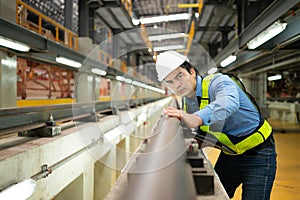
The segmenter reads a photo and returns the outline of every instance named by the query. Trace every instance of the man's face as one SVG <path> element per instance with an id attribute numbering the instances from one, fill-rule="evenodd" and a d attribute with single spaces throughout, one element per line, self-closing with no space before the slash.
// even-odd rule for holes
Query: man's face
<path id="1" fill-rule="evenodd" d="M 164 81 L 168 87 L 170 87 L 177 95 L 182 96 L 192 97 L 195 96 L 196 80 L 196 74 L 194 69 L 191 69 L 191 73 L 190 73 L 185 69 L 181 67 L 178 67 L 167 76 L 164 80 Z"/>

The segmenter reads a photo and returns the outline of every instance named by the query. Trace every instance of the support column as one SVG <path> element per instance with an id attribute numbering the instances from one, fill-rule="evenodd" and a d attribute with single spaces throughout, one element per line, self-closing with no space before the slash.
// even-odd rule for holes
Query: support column
<path id="1" fill-rule="evenodd" d="M 65 4 L 64 12 L 65 14 L 65 18 L 64 23 L 65 27 L 69 29 L 69 30 L 73 30 L 73 2 L 75 1 L 71 0 L 66 0 L 64 4 Z"/>
<path id="2" fill-rule="evenodd" d="M 94 7 L 89 7 L 89 11 L 88 14 L 89 12 L 88 27 L 89 36 L 92 40 L 94 44 L 95 42 L 95 9 L 98 9 Z"/>
<path id="3" fill-rule="evenodd" d="M 117 37 L 112 37 L 113 41 L 112 40 L 113 44 L 112 43 L 113 47 L 112 45 L 113 48 L 113 58 L 117 58 L 119 53 L 119 38 Z"/>
<path id="4" fill-rule="evenodd" d="M 1 108 L 12 107 L 16 107 L 17 89 L 17 77 L 16 73 L 17 69 L 17 56 L 8 56 L 7 53 L 0 51 L 0 106 Z"/>
<path id="5" fill-rule="evenodd" d="M 95 80 L 95 77 L 91 75 L 83 73 L 80 73 L 77 78 L 76 80 L 75 87 L 75 95 L 77 102 L 86 102 L 95 101 L 99 96 L 99 92 L 96 91 L 96 88 L 100 88 L 96 86 L 97 82 L 99 85 L 99 82 Z"/>
<path id="6" fill-rule="evenodd" d="M 228 32 L 223 31 L 222 34 L 222 46 L 223 48 L 227 46 L 228 44 Z"/>
<path id="7" fill-rule="evenodd" d="M 88 26 L 89 20 L 88 22 L 89 14 L 87 0 L 79 0 L 79 37 L 88 37 Z"/>
<path id="8" fill-rule="evenodd" d="M 216 43 L 210 43 L 208 44 L 209 48 L 209 53 L 212 58 L 216 56 L 218 52 L 217 48 L 218 50 L 218 44 Z"/>
<path id="9" fill-rule="evenodd" d="M 16 1 L 14 0 L 10 1 L 6 0 L 0 0 L 0 18 L 2 18 L 13 23 L 16 23 Z"/>

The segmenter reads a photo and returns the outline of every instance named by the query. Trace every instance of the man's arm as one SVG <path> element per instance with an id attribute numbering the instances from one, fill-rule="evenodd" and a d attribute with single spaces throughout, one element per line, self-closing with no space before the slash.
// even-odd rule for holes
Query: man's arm
<path id="1" fill-rule="evenodd" d="M 176 109 L 171 107 L 167 107 L 169 108 L 166 108 L 165 112 L 168 116 L 173 117 L 179 118 L 178 119 L 183 121 L 189 128 L 195 128 L 199 126 L 203 125 L 203 123 L 202 119 L 198 116 L 194 114 L 190 114 L 185 112 L 182 110 Z"/>
<path id="2" fill-rule="evenodd" d="M 212 80 L 210 85 L 209 88 L 211 100 L 210 104 L 209 104 L 201 110 L 200 110 L 194 113 L 199 116 L 202 120 L 204 125 L 208 125 L 212 124 L 216 122 L 223 121 L 237 111 L 240 105 L 239 104 L 239 96 L 237 87 L 235 83 L 227 76 L 221 75 L 222 76 L 218 76 Z"/>

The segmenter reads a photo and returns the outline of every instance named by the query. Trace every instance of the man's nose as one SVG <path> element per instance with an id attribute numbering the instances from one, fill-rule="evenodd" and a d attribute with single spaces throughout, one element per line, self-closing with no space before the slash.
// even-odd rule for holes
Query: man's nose
<path id="1" fill-rule="evenodd" d="M 182 82 L 177 80 L 175 80 L 174 83 L 176 88 L 180 88 L 182 86 Z"/>

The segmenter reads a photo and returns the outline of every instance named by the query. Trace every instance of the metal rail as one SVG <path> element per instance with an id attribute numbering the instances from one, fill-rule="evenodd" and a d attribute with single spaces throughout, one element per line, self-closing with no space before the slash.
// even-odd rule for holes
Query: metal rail
<path id="1" fill-rule="evenodd" d="M 105 198 L 105 200 L 132 200 L 139 199 L 150 200 L 155 199 L 174 200 L 191 199 L 189 200 L 204 199 L 229 199 L 220 182 L 215 175 L 202 150 L 190 153 L 186 150 L 189 146 L 191 139 L 186 129 L 188 127 L 183 127 L 179 120 L 162 114 L 161 117 L 153 130 L 141 144 L 137 150 L 133 155 L 123 170 L 116 183 Z M 178 107 L 174 99 L 169 106 L 174 107 Z"/>
<path id="2" fill-rule="evenodd" d="M 116 185 L 106 197 L 105 200 L 119 200 L 123 199 L 127 200 L 143 199 L 147 200 L 154 199 L 176 200 L 177 199 L 196 199 L 196 193 L 193 184 L 193 179 L 191 173 L 191 169 L 185 161 L 185 143 L 182 131 L 179 125 L 180 121 L 175 118 L 170 118 L 162 114 L 155 128 L 146 141 L 144 141 L 139 150 L 134 154 L 118 179 Z M 175 101 L 174 99 L 170 106 L 175 107 Z M 142 148 L 143 145 L 147 148 Z"/>
<path id="3" fill-rule="evenodd" d="M 38 11 L 20 0 L 16 0 L 16 23 L 26 27 L 40 34 L 44 35 L 73 49 L 77 51 L 78 49 L 78 35 L 48 17 L 44 15 Z M 38 17 L 38 24 L 29 23 L 29 21 L 27 21 L 27 10 L 25 14 L 21 15 L 23 9 L 27 9 L 30 12 L 34 14 Z M 44 21 L 52 25 L 55 31 L 53 36 L 52 37 L 52 32 L 49 30 L 43 30 L 43 21 Z M 62 41 L 59 37 L 63 37 L 68 39 Z M 60 36 L 60 31 L 63 31 L 65 34 Z M 24 15 L 25 20 L 21 18 Z"/>
<path id="4" fill-rule="evenodd" d="M 51 114 L 56 122 L 62 122 L 71 120 L 75 120 L 89 117 L 90 120 L 94 119 L 95 121 L 97 118 L 97 114 L 101 113 L 106 114 L 112 114 L 116 113 L 120 110 L 125 110 L 134 107 L 152 102 L 161 99 L 159 98 L 147 98 L 143 99 L 129 100 L 112 101 L 94 102 L 80 103 L 66 104 L 43 106 L 30 107 L 14 108 L 8 108 L 0 109 L 0 136 L 3 135 L 16 132 L 29 130 L 46 126 L 45 122 L 49 120 L 49 115 Z"/>
<path id="5" fill-rule="evenodd" d="M 128 174 L 128 182 L 129 188 L 126 198 L 131 200 L 138 199 L 167 199 L 171 200 L 182 199 L 196 199 L 196 193 L 193 182 L 193 179 L 190 166 L 185 161 L 186 147 L 182 130 L 179 125 L 180 121 L 175 118 L 170 118 L 164 115 L 157 125 L 154 131 L 154 136 L 149 138 L 147 142 L 147 146 L 145 152 L 141 153 L 136 160 L 135 168 Z M 171 107 L 176 107 L 174 100 L 171 105 Z"/>

